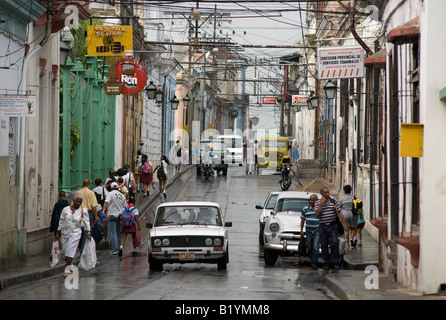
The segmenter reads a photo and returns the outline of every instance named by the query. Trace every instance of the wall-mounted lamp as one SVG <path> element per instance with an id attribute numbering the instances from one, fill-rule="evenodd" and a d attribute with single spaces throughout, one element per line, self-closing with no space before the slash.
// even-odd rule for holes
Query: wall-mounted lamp
<path id="1" fill-rule="evenodd" d="M 187 108 L 188 108 L 190 101 L 190 99 L 187 93 L 186 96 L 182 99 L 184 107 Z"/>
<path id="2" fill-rule="evenodd" d="M 147 98 L 151 100 L 155 99 L 155 97 L 157 89 L 155 85 L 154 86 L 153 81 L 150 81 L 149 85 L 145 88 L 146 94 L 147 92 Z"/>
<path id="3" fill-rule="evenodd" d="M 337 88 L 336 84 L 331 81 L 333 80 L 329 80 L 325 86 L 324 85 L 324 89 L 327 99 L 334 99 L 336 94 Z"/>
<path id="4" fill-rule="evenodd" d="M 171 108 L 172 110 L 176 110 L 178 109 L 179 101 L 176 96 L 175 94 L 174 97 L 170 100 L 171 104 Z"/>

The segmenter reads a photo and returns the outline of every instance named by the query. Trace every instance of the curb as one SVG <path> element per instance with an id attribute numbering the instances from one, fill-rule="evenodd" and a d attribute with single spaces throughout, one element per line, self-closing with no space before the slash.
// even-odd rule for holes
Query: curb
<path id="1" fill-rule="evenodd" d="M 65 264 L 63 263 L 52 268 L 49 265 L 49 259 L 48 262 L 48 266 L 41 266 L 31 270 L 19 272 L 16 274 L 6 277 L 0 279 L 0 292 L 21 285 L 57 276 L 63 273 L 65 269 Z M 195 165 L 189 165 L 183 168 L 180 172 L 168 180 L 166 188 L 167 189 L 185 173 L 195 168 Z M 137 209 L 142 212 L 146 210 L 155 200 L 160 195 L 159 188 L 149 197 L 149 199 Z M 108 242 L 102 241 L 96 246 L 98 251 L 108 250 Z M 73 258 L 73 262 L 80 262 L 80 256 Z"/>
<path id="2" fill-rule="evenodd" d="M 337 297 L 342 300 L 360 300 L 360 296 L 356 293 L 356 290 L 344 282 L 338 280 L 334 274 L 328 274 L 324 276 L 324 283 L 329 290 Z"/>

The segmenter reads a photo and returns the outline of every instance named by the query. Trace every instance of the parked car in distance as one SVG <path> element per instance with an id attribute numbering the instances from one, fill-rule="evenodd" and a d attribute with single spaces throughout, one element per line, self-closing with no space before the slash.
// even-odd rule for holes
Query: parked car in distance
<path id="1" fill-rule="evenodd" d="M 220 205 L 214 202 L 194 201 L 186 201 L 182 202 L 167 202 L 162 204 L 157 207 L 153 224 L 148 222 L 147 227 L 150 228 L 148 242 L 148 255 L 149 269 L 153 271 L 162 271 L 164 263 L 192 263 L 196 262 L 207 263 L 217 263 L 218 270 L 226 270 L 229 261 L 228 248 L 228 233 L 227 228 L 232 226 L 232 222 L 224 222 Z"/>
<path id="2" fill-rule="evenodd" d="M 261 210 L 262 210 L 260 214 L 259 221 L 259 245 L 264 245 L 264 229 L 267 218 L 270 214 L 274 207 L 276 199 L 280 191 L 275 191 L 270 193 L 269 193 L 263 205 L 256 205 L 255 208 Z"/>
<path id="3" fill-rule="evenodd" d="M 266 216 L 267 218 L 264 229 L 264 260 L 266 265 L 275 265 L 279 255 L 283 256 L 296 254 L 299 249 L 301 227 L 301 221 L 300 217 L 302 209 L 309 204 L 309 198 L 312 193 L 296 191 L 284 191 L 277 196 L 274 207 L 271 214 Z M 341 236 L 339 248 L 341 256 L 340 263 L 342 262 L 345 251 L 345 237 Z M 319 200 L 322 197 L 318 195 Z"/>

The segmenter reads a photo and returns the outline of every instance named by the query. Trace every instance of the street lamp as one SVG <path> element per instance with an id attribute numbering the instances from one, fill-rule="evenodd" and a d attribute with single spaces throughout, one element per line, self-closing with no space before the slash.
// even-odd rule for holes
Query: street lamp
<path id="1" fill-rule="evenodd" d="M 324 89 L 327 99 L 334 99 L 336 94 L 337 87 L 335 83 L 331 82 L 333 81 L 331 80 L 330 79 L 324 87 Z"/>
<path id="2" fill-rule="evenodd" d="M 148 99 L 152 99 L 151 100 L 155 99 L 155 97 L 157 90 L 156 86 L 153 83 L 153 81 L 150 81 L 149 85 L 145 88 L 145 90 L 147 94 Z"/>
<path id="3" fill-rule="evenodd" d="M 61 40 L 60 43 L 60 65 L 63 66 L 65 65 L 68 57 L 71 50 L 71 48 L 65 41 Z"/>
<path id="4" fill-rule="evenodd" d="M 179 101 L 176 96 L 175 94 L 174 97 L 170 100 L 171 104 L 171 108 L 172 110 L 176 110 L 178 109 Z"/>
<path id="5" fill-rule="evenodd" d="M 308 108 L 309 110 L 313 110 L 318 107 L 318 98 L 313 91 L 310 97 L 309 97 L 307 102 Z"/>
<path id="6" fill-rule="evenodd" d="M 158 87 L 160 88 L 156 89 L 156 96 L 155 94 L 156 103 L 161 104 L 163 101 L 164 93 L 164 89 L 163 91 L 162 87 Z"/>
<path id="7" fill-rule="evenodd" d="M 183 99 L 182 102 L 183 100 L 183 104 L 186 109 L 188 107 L 190 102 L 190 99 L 187 93 L 186 95 Z"/>

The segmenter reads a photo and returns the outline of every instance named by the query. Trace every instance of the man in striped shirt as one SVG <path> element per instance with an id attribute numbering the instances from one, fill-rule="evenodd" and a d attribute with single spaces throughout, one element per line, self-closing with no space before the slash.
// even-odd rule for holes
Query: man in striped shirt
<path id="1" fill-rule="evenodd" d="M 310 256 L 311 264 L 312 269 L 317 269 L 317 266 L 319 254 L 319 217 L 315 213 L 315 203 L 318 199 L 317 194 L 312 194 L 309 199 L 309 205 L 303 208 L 301 215 L 301 236 L 302 238 L 304 235 L 303 229 L 306 222 L 306 236 L 307 244 Z"/>
<path id="2" fill-rule="evenodd" d="M 330 268 L 339 269 L 339 244 L 337 222 L 336 216 L 337 216 L 346 230 L 346 225 L 343 216 L 339 210 L 338 203 L 335 199 L 330 197 L 328 187 L 323 187 L 320 191 L 322 198 L 315 203 L 315 213 L 319 218 L 320 225 L 319 228 L 319 233 L 322 255 L 324 262 L 324 269 L 326 270 Z"/>

